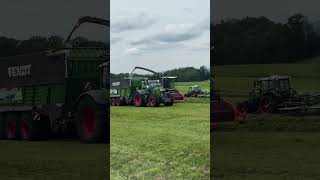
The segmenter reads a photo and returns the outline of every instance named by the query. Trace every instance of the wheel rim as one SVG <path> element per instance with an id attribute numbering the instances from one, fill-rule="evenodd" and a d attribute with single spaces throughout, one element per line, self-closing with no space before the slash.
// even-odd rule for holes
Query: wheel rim
<path id="1" fill-rule="evenodd" d="M 149 99 L 149 105 L 153 107 L 154 105 L 155 107 L 156 102 L 155 98 L 151 97 Z"/>
<path id="2" fill-rule="evenodd" d="M 15 138 L 16 130 L 16 122 L 14 121 L 9 121 L 7 125 L 7 130 L 8 128 L 7 135 L 9 139 L 14 138 Z"/>
<path id="3" fill-rule="evenodd" d="M 93 111 L 89 108 L 85 108 L 83 114 L 83 118 L 82 123 L 84 131 L 86 135 L 90 135 L 94 133 L 96 131 L 95 126 L 95 115 Z"/>
<path id="4" fill-rule="evenodd" d="M 136 95 L 135 98 L 135 103 L 136 105 L 140 105 L 141 99 L 142 98 L 138 95 Z"/>
<path id="5" fill-rule="evenodd" d="M 30 129 L 26 120 L 23 120 L 21 126 L 21 134 L 22 138 L 26 139 L 27 138 L 29 137 Z"/>
<path id="6" fill-rule="evenodd" d="M 271 99 L 266 98 L 262 100 L 260 107 L 261 112 L 266 113 L 271 113 L 272 111 L 272 104 L 270 100 Z"/>

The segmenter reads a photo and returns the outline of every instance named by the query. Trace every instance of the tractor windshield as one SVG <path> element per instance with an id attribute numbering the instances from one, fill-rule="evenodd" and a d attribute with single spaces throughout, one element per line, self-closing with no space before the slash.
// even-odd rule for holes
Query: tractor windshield
<path id="1" fill-rule="evenodd" d="M 254 84 L 254 89 L 257 90 L 268 90 L 273 88 L 273 81 L 271 80 L 263 80 L 261 81 L 256 81 Z"/>
<path id="2" fill-rule="evenodd" d="M 289 80 L 287 79 L 282 79 L 278 81 L 278 84 L 279 90 L 283 91 L 284 90 L 289 90 L 290 88 Z"/>
<path id="3" fill-rule="evenodd" d="M 148 87 L 152 87 L 151 88 L 160 86 L 160 84 L 158 80 L 149 80 L 148 85 L 150 86 Z"/>

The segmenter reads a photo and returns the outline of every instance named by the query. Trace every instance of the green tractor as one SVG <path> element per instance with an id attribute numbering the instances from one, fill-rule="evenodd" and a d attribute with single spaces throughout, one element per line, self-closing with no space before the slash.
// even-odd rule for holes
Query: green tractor
<path id="1" fill-rule="evenodd" d="M 149 106 L 150 107 L 158 107 L 162 102 L 166 106 L 173 106 L 174 100 L 170 93 L 165 90 L 157 77 L 155 80 L 150 80 L 147 78 L 137 76 L 133 73 L 136 69 L 140 69 L 157 74 L 153 71 L 145 68 L 139 67 L 135 67 L 131 73 L 130 77 L 123 79 L 111 80 L 110 94 L 111 104 L 112 106 L 127 105 L 134 105 L 137 107 Z"/>
<path id="2" fill-rule="evenodd" d="M 305 110 L 312 106 L 320 103 L 320 93 L 299 93 L 291 87 L 290 82 L 290 76 L 284 76 L 274 75 L 269 77 L 260 78 L 254 81 L 254 85 L 252 90 L 249 94 L 249 99 L 246 101 L 239 104 L 237 108 L 244 109 L 249 113 L 256 113 L 254 112 L 263 113 L 276 113 L 282 111 L 298 111 Z"/>

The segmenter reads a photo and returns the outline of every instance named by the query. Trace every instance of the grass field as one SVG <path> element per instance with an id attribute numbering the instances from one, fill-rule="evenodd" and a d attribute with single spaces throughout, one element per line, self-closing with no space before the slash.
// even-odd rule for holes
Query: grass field
<path id="1" fill-rule="evenodd" d="M 288 179 L 297 180 L 312 180 L 319 179 L 320 175 L 320 156 L 317 155 L 320 150 L 320 145 L 319 140 L 320 136 L 319 132 L 312 133 L 304 132 L 268 132 L 224 132 L 214 133 L 212 138 L 214 138 L 213 152 L 213 171 L 212 171 L 214 179 L 221 180 L 284 180 Z"/>
<path id="2" fill-rule="evenodd" d="M 290 179 L 320 179 L 320 174 L 318 170 L 320 167 L 320 156 L 317 155 L 320 149 L 320 144 L 318 140 L 320 136 L 320 115 L 296 116 L 288 114 L 286 115 L 249 115 L 246 124 L 240 124 L 234 128 L 224 127 L 211 134 L 212 143 L 211 148 L 213 156 L 211 160 L 211 175 L 214 179 L 223 180 L 240 180 L 271 179 L 275 180 Z M 259 77 L 267 76 L 275 74 L 282 75 L 290 75 L 292 78 L 292 86 L 299 91 L 320 91 L 320 60 L 317 58 L 313 60 L 306 60 L 305 63 L 287 64 L 251 65 L 215 66 L 215 74 L 218 87 L 221 90 L 223 98 L 234 102 L 238 102 L 246 99 L 251 88 L 253 80 Z M 237 93 L 230 93 L 227 91 L 233 91 Z"/>
<path id="3" fill-rule="evenodd" d="M 85 180 L 89 179 L 94 180 L 103 180 L 106 178 L 107 170 L 106 166 L 108 154 L 108 145 L 104 144 L 85 144 L 74 141 L 56 141 L 34 142 L 12 141 L 0 141 L 0 179 L 3 180 L 79 180 Z"/>
<path id="4" fill-rule="evenodd" d="M 147 108 L 127 107 L 111 107 L 111 179 L 158 179 L 209 179 L 209 171 L 210 167 L 209 162 L 210 157 L 209 142 L 210 135 L 209 130 L 209 103 L 202 103 L 177 103 L 172 107 Z"/>

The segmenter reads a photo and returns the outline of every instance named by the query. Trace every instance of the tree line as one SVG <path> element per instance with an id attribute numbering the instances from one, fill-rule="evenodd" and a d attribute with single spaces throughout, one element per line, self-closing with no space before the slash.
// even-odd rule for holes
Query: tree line
<path id="1" fill-rule="evenodd" d="M 158 73 L 161 77 L 166 76 L 177 76 L 176 82 L 177 81 L 181 82 L 198 81 L 202 81 L 209 80 L 210 76 L 210 73 L 208 68 L 204 66 L 202 66 L 198 69 L 193 67 L 186 67 L 174 69 Z M 131 75 L 128 73 L 121 73 L 117 74 L 111 73 L 110 76 L 111 79 L 121 79 L 129 77 Z M 147 75 L 135 74 L 134 75 L 145 77 L 148 78 L 154 78 L 154 75 L 146 74 Z"/>
<path id="2" fill-rule="evenodd" d="M 51 49 L 56 49 L 63 48 L 64 44 L 64 38 L 57 36 L 44 37 L 42 36 L 33 36 L 26 40 L 17 40 L 17 39 L 0 36 L 0 57 L 4 57 L 13 56 L 21 54 L 25 54 L 34 52 L 39 51 Z M 93 41 L 88 39 L 84 37 L 78 36 L 70 41 L 70 45 L 72 45 L 72 47 L 107 47 L 108 49 L 109 45 L 105 42 L 99 41 Z"/>
<path id="3" fill-rule="evenodd" d="M 240 19 L 235 19 L 221 20 L 220 22 L 211 24 L 211 31 L 213 35 L 211 38 L 211 45 L 214 49 L 213 64 L 265 64 L 272 63 L 295 62 L 320 55 L 320 33 L 315 24 L 310 22 L 307 17 L 302 14 L 295 14 L 290 16 L 285 23 L 275 22 L 265 17 L 247 17 Z"/>

